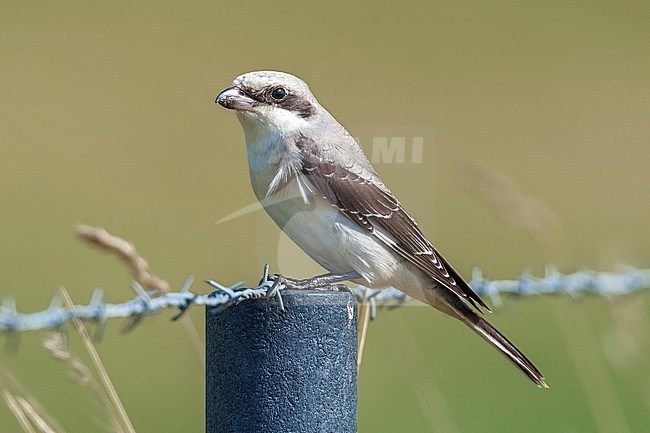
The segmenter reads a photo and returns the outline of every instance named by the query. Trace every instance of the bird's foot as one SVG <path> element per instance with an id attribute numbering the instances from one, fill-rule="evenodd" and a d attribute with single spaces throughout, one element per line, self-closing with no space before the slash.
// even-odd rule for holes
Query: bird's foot
<path id="1" fill-rule="evenodd" d="M 345 281 L 349 281 L 355 279 L 361 278 L 359 274 L 355 272 L 348 272 L 350 273 L 338 274 L 327 274 L 314 277 L 307 279 L 294 279 L 277 274 L 272 274 L 268 275 L 268 280 L 273 281 L 279 281 L 286 289 L 305 290 L 312 290 L 335 291 L 348 290 L 348 287 L 342 284 L 337 284 Z"/>

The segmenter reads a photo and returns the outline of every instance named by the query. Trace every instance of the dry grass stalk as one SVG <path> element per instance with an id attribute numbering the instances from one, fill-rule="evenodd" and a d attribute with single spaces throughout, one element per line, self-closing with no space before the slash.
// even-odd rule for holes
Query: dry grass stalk
<path id="1" fill-rule="evenodd" d="M 90 243 L 116 255 L 120 257 L 125 264 L 131 269 L 135 280 L 147 289 L 169 292 L 170 286 L 168 282 L 160 278 L 151 270 L 147 261 L 141 256 L 137 252 L 133 244 L 121 238 L 112 235 L 104 229 L 81 224 L 76 227 L 76 231 L 79 236 Z"/>
<path id="2" fill-rule="evenodd" d="M 401 311 L 394 314 L 385 315 L 384 327 L 389 329 L 393 335 L 396 348 L 399 350 L 399 354 L 403 368 L 402 377 L 406 377 L 412 389 L 413 394 L 417 399 L 421 412 L 429 423 L 429 431 L 435 432 L 456 433 L 460 432 L 457 422 L 446 398 L 435 380 L 435 374 L 432 375 L 430 361 L 421 353 L 418 342 L 414 336 L 415 334 L 404 319 L 405 313 Z"/>
<path id="3" fill-rule="evenodd" d="M 43 342 L 44 347 L 54 358 L 63 362 L 69 366 L 72 376 L 72 380 L 89 389 L 96 400 L 109 419 L 114 432 L 122 432 L 120 421 L 107 396 L 103 391 L 88 367 L 82 362 L 80 358 L 70 347 L 66 336 L 59 332 L 50 332 Z"/>
<path id="4" fill-rule="evenodd" d="M 555 314 L 561 332 L 565 339 L 568 354 L 583 388 L 585 399 L 591 411 L 596 429 L 599 433 L 615 432 L 620 433 L 628 433 L 632 431 L 628 423 L 622 402 L 618 394 L 611 374 L 603 358 L 601 349 L 595 340 L 592 327 L 584 310 L 567 303 L 558 303 L 552 310 Z"/>
<path id="5" fill-rule="evenodd" d="M 119 237 L 110 234 L 107 230 L 83 224 L 76 226 L 76 231 L 79 236 L 90 243 L 118 256 L 131 270 L 135 280 L 144 287 L 150 290 L 155 290 L 165 292 L 170 291 L 170 284 L 165 280 L 159 277 L 151 270 L 147 261 L 141 256 L 137 252 L 133 244 Z M 201 339 L 197 330 L 189 316 L 185 315 L 181 318 L 181 322 L 192 343 L 194 349 L 204 369 L 205 367 L 205 353 L 204 344 Z M 125 332 L 129 331 L 139 323 L 142 317 L 134 317 L 124 330 Z"/>
<path id="6" fill-rule="evenodd" d="M 193 323 L 191 319 L 188 315 L 183 315 L 180 320 L 182 324 L 185 331 L 189 337 L 195 352 L 196 353 L 203 368 L 205 371 L 206 357 L 205 348 L 205 344 L 202 340 L 195 325 Z"/>
<path id="7" fill-rule="evenodd" d="M 358 348 L 357 367 L 360 369 L 364 352 L 370 317 L 371 307 L 367 297 L 368 290 L 366 287 L 362 301 L 358 305 L 358 321 L 357 325 L 358 341 Z"/>
<path id="8" fill-rule="evenodd" d="M 43 341 L 44 348 L 56 359 L 66 363 L 69 367 L 74 381 L 90 388 L 94 391 L 99 389 L 97 384 L 89 369 L 71 349 L 65 335 L 59 332 L 50 332 Z M 97 385 L 97 388 L 93 387 Z"/>
<path id="9" fill-rule="evenodd" d="M 72 320 L 84 346 L 90 356 L 96 370 L 99 375 L 105 391 L 118 420 L 121 427 L 119 431 L 131 433 L 135 433 L 135 430 L 124 408 L 105 368 L 99 356 L 85 327 L 81 321 L 73 315 Z M 67 308 L 74 312 L 75 307 L 66 289 L 60 288 L 61 295 Z"/>
<path id="10" fill-rule="evenodd" d="M 23 431 L 27 433 L 66 433 L 62 427 L 47 411 L 41 403 L 36 400 L 8 370 L 0 367 L 0 392 L 7 405 L 16 418 Z"/>
<path id="11" fill-rule="evenodd" d="M 467 160 L 460 160 L 454 172 L 458 174 L 455 179 L 461 186 L 490 205 L 504 221 L 526 232 L 538 243 L 546 246 L 551 245 L 556 241 L 561 224 L 559 217 L 547 206 L 539 200 L 524 194 L 517 186 L 512 179 L 492 168 L 475 161 Z"/>
<path id="12" fill-rule="evenodd" d="M 36 432 L 30 423 L 20 404 L 18 403 L 16 398 L 8 390 L 3 388 L 2 391 L 2 395 L 9 409 L 13 413 L 24 432 L 29 433 L 36 433 Z"/>
<path id="13" fill-rule="evenodd" d="M 39 428 L 40 431 L 44 433 L 57 433 L 53 429 L 25 398 L 18 396 L 16 399 L 23 411 L 34 425 Z"/>

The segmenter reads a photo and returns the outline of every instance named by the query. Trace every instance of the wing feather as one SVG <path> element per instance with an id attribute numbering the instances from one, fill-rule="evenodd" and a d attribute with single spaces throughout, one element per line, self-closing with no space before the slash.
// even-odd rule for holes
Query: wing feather
<path id="1" fill-rule="evenodd" d="M 301 149 L 302 173 L 314 187 L 316 191 L 362 228 L 375 236 L 398 254 L 480 311 L 479 306 L 490 309 L 439 253 L 434 248 L 421 232 L 416 223 L 407 213 L 389 190 L 382 184 L 374 171 L 365 176 L 363 168 L 353 172 L 354 164 L 350 164 L 349 168 L 331 158 L 324 158 L 314 153 L 312 148 L 303 145 Z"/>

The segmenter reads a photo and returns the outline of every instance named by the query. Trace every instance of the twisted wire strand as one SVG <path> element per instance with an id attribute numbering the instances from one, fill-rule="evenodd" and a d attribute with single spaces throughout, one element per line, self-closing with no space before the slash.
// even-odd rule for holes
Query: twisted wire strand
<path id="1" fill-rule="evenodd" d="M 179 291 L 155 295 L 135 282 L 132 286 L 137 295 L 134 299 L 118 304 L 104 303 L 102 290 L 96 289 L 89 303 L 85 305 L 77 305 L 72 309 L 64 308 L 56 297 L 46 310 L 30 313 L 19 312 L 13 299 L 7 297 L 0 306 L 0 331 L 16 333 L 60 327 L 74 317 L 102 326 L 109 318 L 131 318 L 134 322 L 167 309 L 176 309 L 179 313 L 172 319 L 177 319 L 194 305 L 203 305 L 218 312 L 249 299 L 275 298 L 280 308 L 284 308 L 281 295 L 284 286 L 276 280 L 269 279 L 269 267 L 265 265 L 262 279 L 257 287 L 245 288 L 241 282 L 228 287 L 212 280 L 205 281 L 214 291 L 209 294 L 196 294 L 191 291 L 192 278 L 188 279 Z M 627 267 L 618 272 L 606 273 L 584 270 L 569 274 L 562 274 L 549 267 L 545 276 L 538 279 L 525 272 L 515 280 L 487 280 L 479 269 L 474 270 L 470 285 L 479 295 L 488 297 L 496 308 L 503 306 L 502 295 L 526 296 L 556 294 L 566 294 L 575 297 L 592 294 L 609 298 L 628 295 L 650 288 L 650 269 L 639 269 Z M 359 286 L 352 290 L 360 302 L 366 300 L 371 303 L 371 316 L 375 317 L 377 307 L 396 307 L 410 303 L 411 298 L 394 288 L 382 290 L 369 289 Z"/>

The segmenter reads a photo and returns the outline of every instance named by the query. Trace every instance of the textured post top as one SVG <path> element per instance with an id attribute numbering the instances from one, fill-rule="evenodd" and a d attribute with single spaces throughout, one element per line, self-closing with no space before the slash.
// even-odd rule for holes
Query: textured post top
<path id="1" fill-rule="evenodd" d="M 356 331 L 356 296 L 349 291 L 282 290 L 283 311 L 277 299 L 259 299 L 249 300 L 220 312 L 212 313 L 206 309 L 206 433 L 224 432 L 325 432 L 356 433 L 357 392 L 356 385 L 357 336 Z"/>

